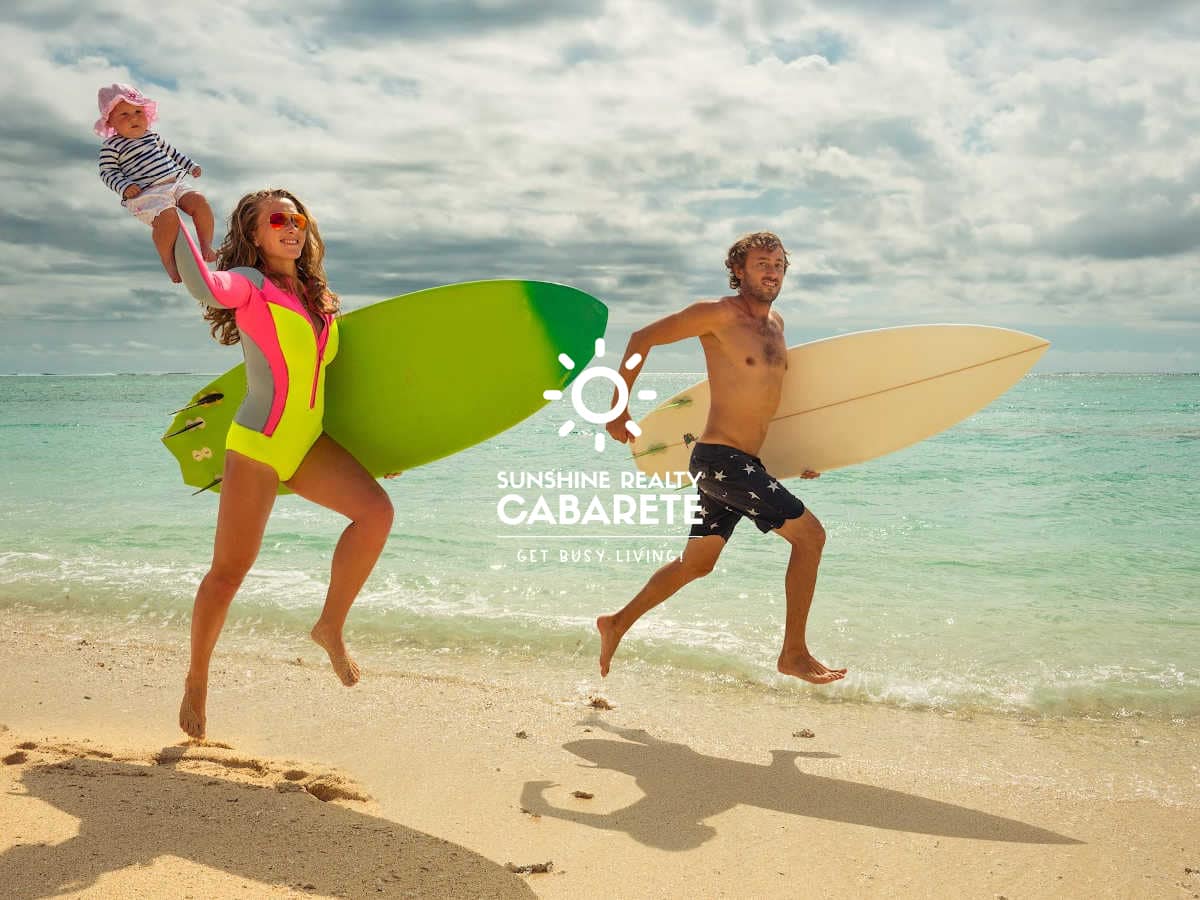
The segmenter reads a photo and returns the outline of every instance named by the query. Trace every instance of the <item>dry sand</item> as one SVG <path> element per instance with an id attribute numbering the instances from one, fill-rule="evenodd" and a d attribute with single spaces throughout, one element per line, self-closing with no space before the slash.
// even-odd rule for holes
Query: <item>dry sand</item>
<path id="1" fill-rule="evenodd" d="M 594 646 L 569 663 L 543 664 L 402 649 L 360 655 L 365 677 L 353 690 L 342 687 L 311 642 L 226 637 L 218 647 L 209 702 L 209 744 L 185 745 L 174 721 L 186 662 L 184 629 L 73 621 L 56 614 L 6 608 L 0 647 L 0 896 L 223 897 L 292 896 L 405 897 L 1200 897 L 1200 737 L 1195 722 L 1068 722 L 956 716 L 816 701 L 800 694 L 709 683 L 617 663 L 606 682 L 595 676 Z M 553 862 L 546 874 L 513 874 L 516 867 Z M 588 704 L 597 691 L 616 708 L 602 711 Z"/>

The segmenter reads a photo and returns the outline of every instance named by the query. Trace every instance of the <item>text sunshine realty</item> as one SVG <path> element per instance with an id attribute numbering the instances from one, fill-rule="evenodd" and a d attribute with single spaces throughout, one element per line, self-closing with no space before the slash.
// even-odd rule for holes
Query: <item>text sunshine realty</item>
<path id="1" fill-rule="evenodd" d="M 501 523 L 511 526 L 542 524 L 563 526 L 612 525 L 652 525 L 701 522 L 698 494 L 681 494 L 676 491 L 694 486 L 697 479 L 688 472 L 673 472 L 664 477 L 639 472 L 577 471 L 546 470 L 537 472 L 499 472 L 497 478 L 498 489 L 508 492 L 497 501 L 497 514 Z M 603 496 L 596 491 L 635 491 L 639 493 L 614 493 Z M 557 495 L 549 496 L 545 491 L 558 491 Z"/>

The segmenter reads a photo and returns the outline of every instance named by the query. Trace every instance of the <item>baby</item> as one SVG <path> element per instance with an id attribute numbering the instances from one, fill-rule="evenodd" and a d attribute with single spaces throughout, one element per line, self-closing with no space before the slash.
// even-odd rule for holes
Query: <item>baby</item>
<path id="1" fill-rule="evenodd" d="M 213 250 L 214 216 L 204 196 L 184 184 L 184 176 L 200 177 L 201 169 L 190 159 L 169 145 L 156 133 L 149 130 L 157 116 L 157 105 L 136 89 L 124 84 L 115 83 L 98 90 L 99 117 L 95 125 L 95 132 L 105 139 L 99 154 L 99 169 L 102 180 L 122 197 L 122 204 L 137 218 L 152 227 L 152 237 L 165 269 L 173 282 L 181 282 L 174 258 L 174 245 L 179 226 L 177 207 L 193 217 L 203 259 L 212 262 L 217 258 Z"/>

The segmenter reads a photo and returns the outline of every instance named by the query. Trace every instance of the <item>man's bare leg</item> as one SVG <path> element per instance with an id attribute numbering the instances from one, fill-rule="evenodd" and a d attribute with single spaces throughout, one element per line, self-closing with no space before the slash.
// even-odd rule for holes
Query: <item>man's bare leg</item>
<path id="1" fill-rule="evenodd" d="M 681 559 L 666 564 L 654 573 L 640 592 L 623 608 L 613 615 L 599 617 L 595 622 L 601 638 L 600 665 L 601 676 L 607 676 L 611 660 L 623 636 L 641 616 L 670 597 L 688 583 L 710 573 L 725 544 L 725 539 L 714 535 L 701 538 L 689 539 Z"/>
<path id="2" fill-rule="evenodd" d="M 210 661 L 233 598 L 258 554 L 266 524 L 275 499 L 278 483 L 276 472 L 269 466 L 231 451 L 226 453 L 212 564 L 196 594 L 191 627 L 191 657 L 179 714 L 179 726 L 192 738 L 201 739 L 205 736 L 207 691 Z"/>
<path id="3" fill-rule="evenodd" d="M 310 632 L 310 637 L 327 652 L 333 669 L 345 686 L 350 687 L 359 682 L 361 674 L 358 664 L 350 657 L 343 638 L 343 628 L 350 609 L 381 553 L 390 532 L 394 513 L 389 496 L 352 455 L 324 433 L 311 448 L 295 474 L 287 483 L 297 494 L 347 517 L 350 521 L 339 540 L 334 553 L 329 586 L 324 607 L 318 620 Z"/>
<path id="4" fill-rule="evenodd" d="M 813 514 L 806 510 L 802 516 L 788 520 L 776 531 L 792 544 L 791 554 L 785 578 L 787 608 L 783 646 L 777 664 L 778 672 L 816 684 L 823 684 L 838 680 L 845 676 L 847 669 L 830 669 L 814 658 L 807 648 L 805 633 L 808 615 L 811 608 L 825 535 L 824 529 Z"/>
<path id="5" fill-rule="evenodd" d="M 174 255 L 174 246 L 180 224 L 178 213 L 174 207 L 163 211 L 152 222 L 152 239 L 162 263 L 172 282 L 180 284 L 182 280 L 178 270 Z"/>

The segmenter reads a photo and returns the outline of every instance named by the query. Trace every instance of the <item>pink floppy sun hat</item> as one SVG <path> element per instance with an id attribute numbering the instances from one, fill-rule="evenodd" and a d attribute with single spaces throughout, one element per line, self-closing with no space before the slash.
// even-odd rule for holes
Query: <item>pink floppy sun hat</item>
<path id="1" fill-rule="evenodd" d="M 153 124 L 157 117 L 157 103 L 149 99 L 134 87 L 118 82 L 98 89 L 98 104 L 100 117 L 95 124 L 94 129 L 99 136 L 107 138 L 115 134 L 115 129 L 108 124 L 108 119 L 116 105 L 122 101 L 144 108 L 148 127 Z"/>

